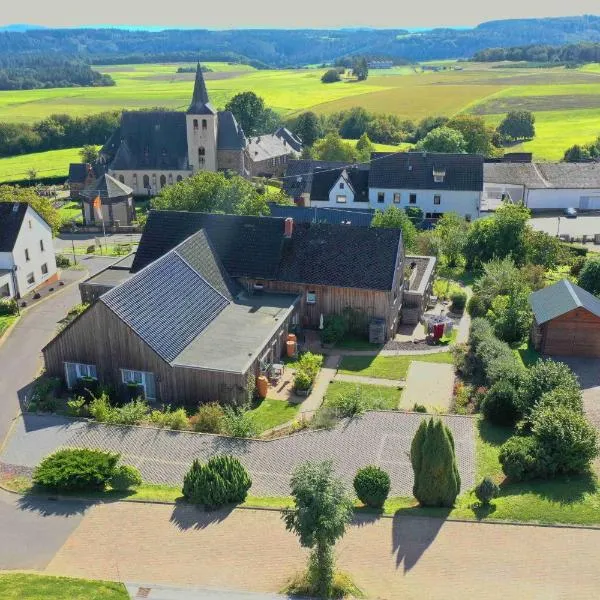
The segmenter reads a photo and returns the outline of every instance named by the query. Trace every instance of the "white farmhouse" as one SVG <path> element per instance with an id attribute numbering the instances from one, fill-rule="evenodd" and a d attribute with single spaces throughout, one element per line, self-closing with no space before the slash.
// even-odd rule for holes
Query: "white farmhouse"
<path id="1" fill-rule="evenodd" d="M 484 187 L 483 204 L 489 210 L 493 210 L 503 198 L 509 198 L 514 202 L 522 202 L 533 211 L 542 210 L 558 210 L 571 207 L 581 210 L 600 210 L 600 163 L 585 163 L 499 162 L 497 163 L 486 163 L 484 167 Z"/>
<path id="2" fill-rule="evenodd" d="M 32 208 L 26 203 L 11 203 L 5 202 L 0 204 L 0 297 L 22 297 L 42 284 L 58 280 L 58 275 L 53 247 L 51 226 Z"/>
<path id="3" fill-rule="evenodd" d="M 301 160 L 289 161 L 284 181 L 284 190 L 300 204 L 325 208 L 330 207 L 353 209 L 377 209 L 384 210 L 390 206 L 396 206 L 400 208 L 417 207 L 421 209 L 426 219 L 435 220 L 447 212 L 455 212 L 469 220 L 480 217 L 480 205 L 483 188 L 483 157 L 476 155 L 415 152 L 398 152 L 394 153 L 372 153 L 370 163 L 355 165 L 339 162 Z"/>

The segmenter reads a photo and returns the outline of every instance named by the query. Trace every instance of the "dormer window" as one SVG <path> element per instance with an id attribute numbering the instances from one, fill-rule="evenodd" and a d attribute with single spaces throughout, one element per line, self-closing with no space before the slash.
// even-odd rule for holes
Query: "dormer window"
<path id="1" fill-rule="evenodd" d="M 438 170 L 434 169 L 433 172 L 434 183 L 443 183 L 445 178 L 446 171 L 443 169 Z"/>

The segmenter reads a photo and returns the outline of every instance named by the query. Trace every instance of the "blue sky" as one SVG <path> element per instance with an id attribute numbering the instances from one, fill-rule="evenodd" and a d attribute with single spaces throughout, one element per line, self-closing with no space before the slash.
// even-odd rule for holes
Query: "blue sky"
<path id="1" fill-rule="evenodd" d="M 174 3 L 143 0 L 105 0 L 95 5 L 79 0 L 33 0 L 33 2 L 4 2 L 0 16 L 0 24 L 25 23 L 64 27 L 100 24 L 122 26 L 130 25 L 164 27 L 209 28 L 288 27 L 343 27 L 364 26 L 394 28 L 410 28 L 444 26 L 470 26 L 486 20 L 531 17 L 559 16 L 600 13 L 600 2 L 596 0 L 505 0 L 498 2 L 475 0 L 428 0 L 424 2 L 404 2 L 397 0 L 371 0 L 367 2 L 354 0 L 292 0 L 288 2 L 280 0 L 231 0 L 227 2 L 203 2 L 184 0 Z"/>

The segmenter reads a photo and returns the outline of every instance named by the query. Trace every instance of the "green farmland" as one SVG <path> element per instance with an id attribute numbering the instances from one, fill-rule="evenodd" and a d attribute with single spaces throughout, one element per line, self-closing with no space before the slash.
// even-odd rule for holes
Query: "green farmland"
<path id="1" fill-rule="evenodd" d="M 69 163 L 74 162 L 80 162 L 79 148 L 57 150 L 37 153 L 5 158 L 0 158 L 0 183 L 10 181 L 16 181 L 28 179 L 30 169 L 35 169 L 38 177 L 55 177 L 64 176 L 66 180 L 69 168 Z"/>
<path id="2" fill-rule="evenodd" d="M 236 93 L 252 89 L 283 116 L 291 116 L 309 108 L 322 115 L 360 105 L 369 111 L 393 113 L 402 118 L 417 120 L 429 115 L 453 115 L 464 112 L 482 115 L 491 124 L 497 124 L 506 111 L 517 108 L 531 109 L 536 115 L 537 136 L 533 141 L 517 146 L 513 149 L 533 151 L 537 159 L 559 159 L 569 145 L 591 141 L 600 133 L 600 65 L 587 65 L 579 69 L 551 68 L 547 69 L 511 68 L 504 64 L 482 63 L 443 63 L 449 70 L 437 72 L 423 72 L 420 68 L 400 67 L 388 70 L 373 70 L 365 82 L 346 81 L 330 84 L 321 84 L 322 69 L 256 70 L 246 65 L 219 63 L 206 63 L 214 71 L 206 74 L 207 86 L 214 106 L 220 108 Z M 54 113 L 82 115 L 109 110 L 160 107 L 183 110 L 188 106 L 192 90 L 194 73 L 176 73 L 179 64 L 101 66 L 97 69 L 112 76 L 117 86 L 100 88 L 71 88 L 0 92 L 0 121 L 33 122 Z M 0 175 L 26 171 L 32 166 L 32 157 L 0 160 Z M 37 171 L 54 166 L 65 174 L 67 166 L 59 167 L 57 155 L 55 162 L 42 167 L 35 158 Z M 5 167 L 4 160 L 16 160 L 16 164 Z M 75 151 L 65 150 L 70 156 L 65 163 L 74 158 Z"/>

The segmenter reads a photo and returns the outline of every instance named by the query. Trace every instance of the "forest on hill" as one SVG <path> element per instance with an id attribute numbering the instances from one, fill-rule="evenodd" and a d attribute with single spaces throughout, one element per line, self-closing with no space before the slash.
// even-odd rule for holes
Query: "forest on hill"
<path id="1" fill-rule="evenodd" d="M 559 46 L 552 46 L 545 44 L 533 44 L 522 46 L 503 48 L 491 48 L 476 52 L 473 56 L 473 61 L 482 62 L 511 61 L 524 61 L 537 63 L 562 64 L 578 64 L 594 62 L 600 62 L 600 43 L 586 42 L 581 42 L 574 44 L 566 44 Z"/>
<path id="2" fill-rule="evenodd" d="M 478 51 L 494 47 L 508 47 L 535 44 L 559 45 L 584 41 L 600 42 L 600 16 L 579 16 L 575 17 L 490 21 L 469 29 L 440 28 L 416 33 L 404 29 L 274 30 L 177 30 L 151 31 L 115 29 L 35 29 L 27 31 L 0 31 L 0 55 L 17 54 L 61 53 L 82 58 L 97 64 L 101 62 L 132 62 L 132 57 L 137 57 L 140 62 L 156 61 L 159 56 L 167 57 L 180 53 L 192 53 L 195 58 L 246 62 L 253 61 L 273 67 L 299 66 L 332 61 L 340 57 L 354 54 L 399 57 L 413 61 L 452 58 L 468 58 Z M 200 47 L 203 57 L 197 52 Z"/>

